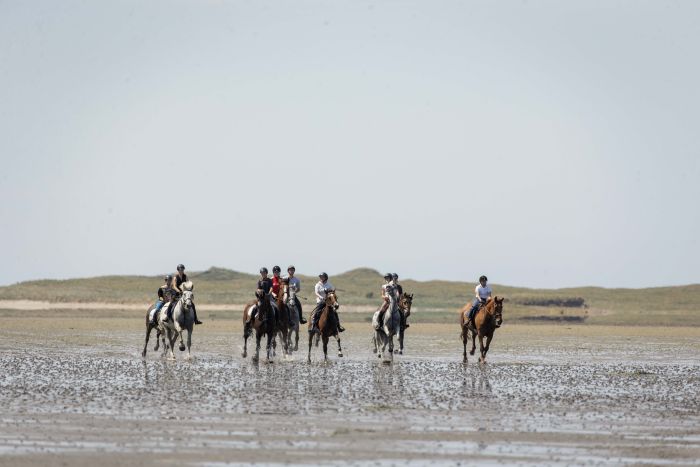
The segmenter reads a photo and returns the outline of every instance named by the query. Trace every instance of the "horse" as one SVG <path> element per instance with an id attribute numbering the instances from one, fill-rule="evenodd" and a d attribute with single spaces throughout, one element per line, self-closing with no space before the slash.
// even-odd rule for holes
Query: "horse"
<path id="1" fill-rule="evenodd" d="M 463 361 L 467 363 L 467 343 L 471 332 L 472 343 L 472 347 L 470 351 L 470 355 L 474 355 L 476 347 L 475 342 L 478 335 L 480 346 L 480 362 L 485 364 L 488 350 L 495 331 L 502 323 L 502 311 L 504 298 L 495 297 L 489 299 L 486 303 L 482 305 L 476 313 L 474 319 L 474 326 L 468 326 L 468 314 L 472 304 L 465 305 L 460 311 L 461 336 L 464 348 L 463 355 Z M 484 345 L 483 338 L 486 337 L 486 344 Z"/>
<path id="2" fill-rule="evenodd" d="M 298 352 L 300 321 L 299 312 L 296 301 L 296 292 L 285 285 L 284 288 L 284 293 L 286 298 L 285 302 L 289 313 L 289 318 L 287 338 L 287 344 L 290 354 L 292 350 Z M 295 337 L 293 350 L 292 347 L 292 336 L 293 332 Z"/>
<path id="3" fill-rule="evenodd" d="M 381 309 L 376 311 L 373 318 L 373 326 L 375 330 L 375 334 L 373 339 L 375 347 L 374 352 L 377 354 L 378 358 L 382 358 L 382 355 L 385 351 L 388 344 L 389 359 L 393 361 L 394 343 L 393 338 L 399 331 L 401 319 L 396 296 L 395 289 L 387 287 L 386 294 L 389 301 L 389 305 L 383 315 L 381 324 L 380 321 Z M 381 352 L 379 349 L 381 346 Z"/>
<path id="4" fill-rule="evenodd" d="M 406 327 L 406 319 L 410 316 L 413 297 L 413 294 L 403 293 L 399 303 L 400 320 L 399 337 L 399 348 L 398 353 L 403 355 L 404 345 L 404 334 Z"/>
<path id="5" fill-rule="evenodd" d="M 267 362 L 272 363 L 273 344 L 276 332 L 276 318 L 271 304 L 269 295 L 259 288 L 256 292 L 257 300 L 246 305 L 243 312 L 243 320 L 244 326 L 243 333 L 244 341 L 243 358 L 247 358 L 247 341 L 254 329 L 256 336 L 256 351 L 252 361 L 259 362 L 260 343 L 263 336 L 267 336 L 267 343 L 266 347 L 267 353 Z M 253 312 L 257 307 L 257 313 L 255 318 L 249 325 L 247 322 L 248 314 Z"/>
<path id="6" fill-rule="evenodd" d="M 290 312 L 287 306 L 287 303 L 284 298 L 285 291 L 288 287 L 289 281 L 287 278 L 282 278 L 281 281 L 280 289 L 276 298 L 277 308 L 279 313 L 277 325 L 277 334 L 280 334 L 281 341 L 283 346 L 284 355 L 289 355 L 289 341 L 288 337 L 290 330 Z M 276 346 L 276 340 L 273 340 L 273 353 Z"/>
<path id="7" fill-rule="evenodd" d="M 147 348 L 151 332 L 155 328 L 157 332 L 156 339 L 156 344 L 153 350 L 158 352 L 160 344 L 160 339 L 162 339 L 164 351 L 166 347 L 165 334 L 164 328 L 157 317 L 154 325 L 150 318 L 152 312 L 155 312 L 155 305 L 151 305 L 147 310 L 146 315 L 146 334 L 144 346 L 141 357 L 146 358 Z M 161 308 L 160 313 L 167 308 L 169 302 L 166 302 Z"/>
<path id="8" fill-rule="evenodd" d="M 180 342 L 179 350 L 183 351 L 187 350 L 187 358 L 191 359 L 191 340 L 194 324 L 194 317 L 193 302 L 194 298 L 192 281 L 188 281 L 182 284 L 183 291 L 180 297 L 173 307 L 171 321 L 167 321 L 166 311 L 162 310 L 158 321 L 162 323 L 167 334 L 171 359 L 176 359 L 173 351 L 175 343 L 179 336 Z M 185 345 L 182 334 L 187 330 L 187 344 Z"/>
<path id="9" fill-rule="evenodd" d="M 321 310 L 318 322 L 319 334 L 314 337 L 314 333 L 309 332 L 308 355 L 307 361 L 311 363 L 311 348 L 315 337 L 316 346 L 319 344 L 319 340 L 323 341 L 324 360 L 328 361 L 328 341 L 331 336 L 335 337 L 338 345 L 338 357 L 343 357 L 341 343 L 337 329 L 338 325 L 335 314 L 340 305 L 339 305 L 335 291 L 329 291 L 326 295 L 324 308 Z M 312 328 L 312 320 L 309 320 L 308 327 L 310 331 Z"/>

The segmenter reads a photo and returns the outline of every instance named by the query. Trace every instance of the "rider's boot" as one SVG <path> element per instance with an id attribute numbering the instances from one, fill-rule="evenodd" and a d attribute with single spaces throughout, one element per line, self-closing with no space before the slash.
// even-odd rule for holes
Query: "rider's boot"
<path id="1" fill-rule="evenodd" d="M 193 303 L 194 324 L 197 325 L 202 324 L 202 321 L 198 320 L 197 315 L 196 309 Z"/>
<path id="2" fill-rule="evenodd" d="M 307 322 L 307 321 L 303 316 L 300 310 L 299 313 L 299 318 L 300 324 L 306 324 Z"/>
<path id="3" fill-rule="evenodd" d="M 409 328 L 410 326 L 410 325 L 407 321 L 406 319 L 405 324 L 405 328 Z"/>
<path id="4" fill-rule="evenodd" d="M 337 312 L 335 312 L 336 319 L 338 332 L 342 332 L 341 333 L 345 331 L 345 328 L 341 326 L 339 316 Z"/>
<path id="5" fill-rule="evenodd" d="M 309 333 L 320 333 L 320 329 L 318 327 L 318 318 L 316 314 L 314 314 L 311 319 L 312 319 L 312 326 L 310 330 L 309 328 Z"/>

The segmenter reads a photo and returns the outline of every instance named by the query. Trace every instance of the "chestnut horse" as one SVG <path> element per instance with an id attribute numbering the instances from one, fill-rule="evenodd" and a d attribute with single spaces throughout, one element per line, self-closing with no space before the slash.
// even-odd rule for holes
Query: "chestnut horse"
<path id="1" fill-rule="evenodd" d="M 272 349 L 276 331 L 276 319 L 270 301 L 270 296 L 265 294 L 262 290 L 258 289 L 255 294 L 259 299 L 246 305 L 243 312 L 244 334 L 244 347 L 242 355 L 243 359 L 247 357 L 247 341 L 254 329 L 256 334 L 256 353 L 252 360 L 256 362 L 259 360 L 260 344 L 263 336 L 267 336 L 267 362 L 272 363 Z M 250 324 L 246 325 L 247 317 L 254 307 L 258 308 L 256 318 Z"/>
<path id="2" fill-rule="evenodd" d="M 279 315 L 277 325 L 277 332 L 280 336 L 282 342 L 284 354 L 288 355 L 290 354 L 289 347 L 289 341 L 288 337 L 291 325 L 290 312 L 285 300 L 285 292 L 288 287 L 289 281 L 286 277 L 281 279 L 280 289 L 276 298 L 276 302 Z M 276 348 L 276 339 L 273 342 L 273 348 Z"/>
<path id="3" fill-rule="evenodd" d="M 318 321 L 319 334 L 309 333 L 308 357 L 306 361 L 311 362 L 311 353 L 312 343 L 315 337 L 317 347 L 319 343 L 320 338 L 323 342 L 324 360 L 328 360 L 328 341 L 331 336 L 336 338 L 338 346 L 338 357 L 343 357 L 340 339 L 337 330 L 338 324 L 335 315 L 340 305 L 339 305 L 335 291 L 329 291 L 326 295 L 324 308 L 320 313 Z M 312 328 L 312 320 L 309 318 L 308 327 L 310 331 Z"/>
<path id="4" fill-rule="evenodd" d="M 404 343 L 404 334 L 406 327 L 406 319 L 410 316 L 413 297 L 413 294 L 409 294 L 404 292 L 399 302 L 400 321 L 399 336 L 399 348 L 398 353 L 403 355 Z"/>
<path id="5" fill-rule="evenodd" d="M 472 304 L 465 305 L 460 311 L 460 322 L 462 331 L 461 335 L 464 348 L 463 361 L 467 363 L 467 345 L 470 332 L 472 340 L 472 347 L 470 351 L 470 355 L 474 355 L 476 346 L 475 342 L 477 335 L 480 343 L 480 362 L 485 363 L 488 350 L 495 330 L 501 326 L 502 322 L 502 311 L 504 298 L 495 297 L 488 300 L 476 313 L 474 319 L 474 326 L 468 326 L 468 314 Z M 486 337 L 486 344 L 484 345 L 483 338 Z"/>

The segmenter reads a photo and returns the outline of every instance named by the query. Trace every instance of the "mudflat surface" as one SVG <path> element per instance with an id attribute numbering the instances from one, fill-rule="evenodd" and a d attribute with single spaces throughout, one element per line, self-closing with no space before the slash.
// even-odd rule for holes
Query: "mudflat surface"
<path id="1" fill-rule="evenodd" d="M 335 342 L 330 343 L 329 362 L 323 362 L 321 348 L 312 348 L 312 363 L 306 363 L 307 338 L 303 334 L 299 352 L 268 365 L 241 358 L 242 339 L 239 322 L 210 320 L 194 329 L 193 358 L 187 362 L 179 351 L 175 362 L 163 359 L 150 342 L 146 360 L 141 359 L 144 326 L 141 313 L 125 312 L 72 317 L 68 313 L 5 317 L 0 334 L 0 465 L 191 465 L 216 466 L 244 464 L 405 465 L 511 464 L 524 465 L 700 465 L 700 329 L 547 325 L 505 325 L 496 333 L 487 364 L 462 363 L 462 348 L 457 325 L 414 325 L 407 331 L 405 355 L 396 355 L 392 364 L 381 363 L 371 352 L 369 324 L 350 324 L 342 337 L 344 357 L 337 357 Z"/>

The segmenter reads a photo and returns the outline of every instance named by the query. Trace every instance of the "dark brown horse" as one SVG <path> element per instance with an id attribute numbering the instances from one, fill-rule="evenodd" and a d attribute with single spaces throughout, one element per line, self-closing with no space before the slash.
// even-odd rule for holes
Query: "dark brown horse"
<path id="1" fill-rule="evenodd" d="M 476 313 L 474 319 L 474 326 L 468 326 L 468 314 L 471 304 L 465 305 L 460 312 L 460 321 L 462 332 L 461 336 L 463 341 L 464 351 L 463 356 L 464 362 L 467 362 L 467 343 L 471 332 L 472 346 L 470 351 L 470 355 L 474 355 L 476 346 L 475 342 L 477 335 L 480 343 L 480 362 L 485 363 L 488 350 L 495 330 L 501 326 L 502 322 L 502 311 L 504 298 L 494 297 L 486 302 Z M 483 338 L 486 337 L 486 344 L 484 345 Z"/>
<path id="2" fill-rule="evenodd" d="M 244 341 L 243 358 L 247 357 L 247 341 L 254 329 L 256 334 L 256 352 L 253 361 L 257 362 L 259 359 L 260 343 L 263 336 L 267 336 L 267 359 L 268 363 L 272 363 L 273 342 L 276 332 L 276 322 L 269 295 L 264 294 L 263 290 L 257 289 L 256 294 L 259 300 L 247 304 L 243 311 L 244 335 Z M 250 324 L 246 324 L 247 318 L 253 307 L 258 307 L 256 317 Z"/>
<path id="3" fill-rule="evenodd" d="M 309 333 L 308 362 L 311 362 L 311 350 L 314 337 L 316 341 L 316 347 L 319 343 L 319 338 L 323 343 L 324 360 L 328 359 L 327 355 L 328 351 L 328 341 L 331 336 L 336 338 L 338 346 L 338 356 L 343 357 L 341 344 L 337 329 L 338 325 L 335 314 L 339 305 L 335 291 L 329 291 L 326 296 L 324 309 L 321 311 L 318 322 L 319 334 Z M 312 320 L 309 320 L 308 329 L 312 330 Z"/>
<path id="4" fill-rule="evenodd" d="M 399 342 L 399 348 L 398 353 L 403 355 L 404 343 L 404 334 L 406 327 L 406 319 L 410 316 L 413 297 L 413 294 L 404 293 L 400 299 L 399 304 L 400 319 Z"/>

